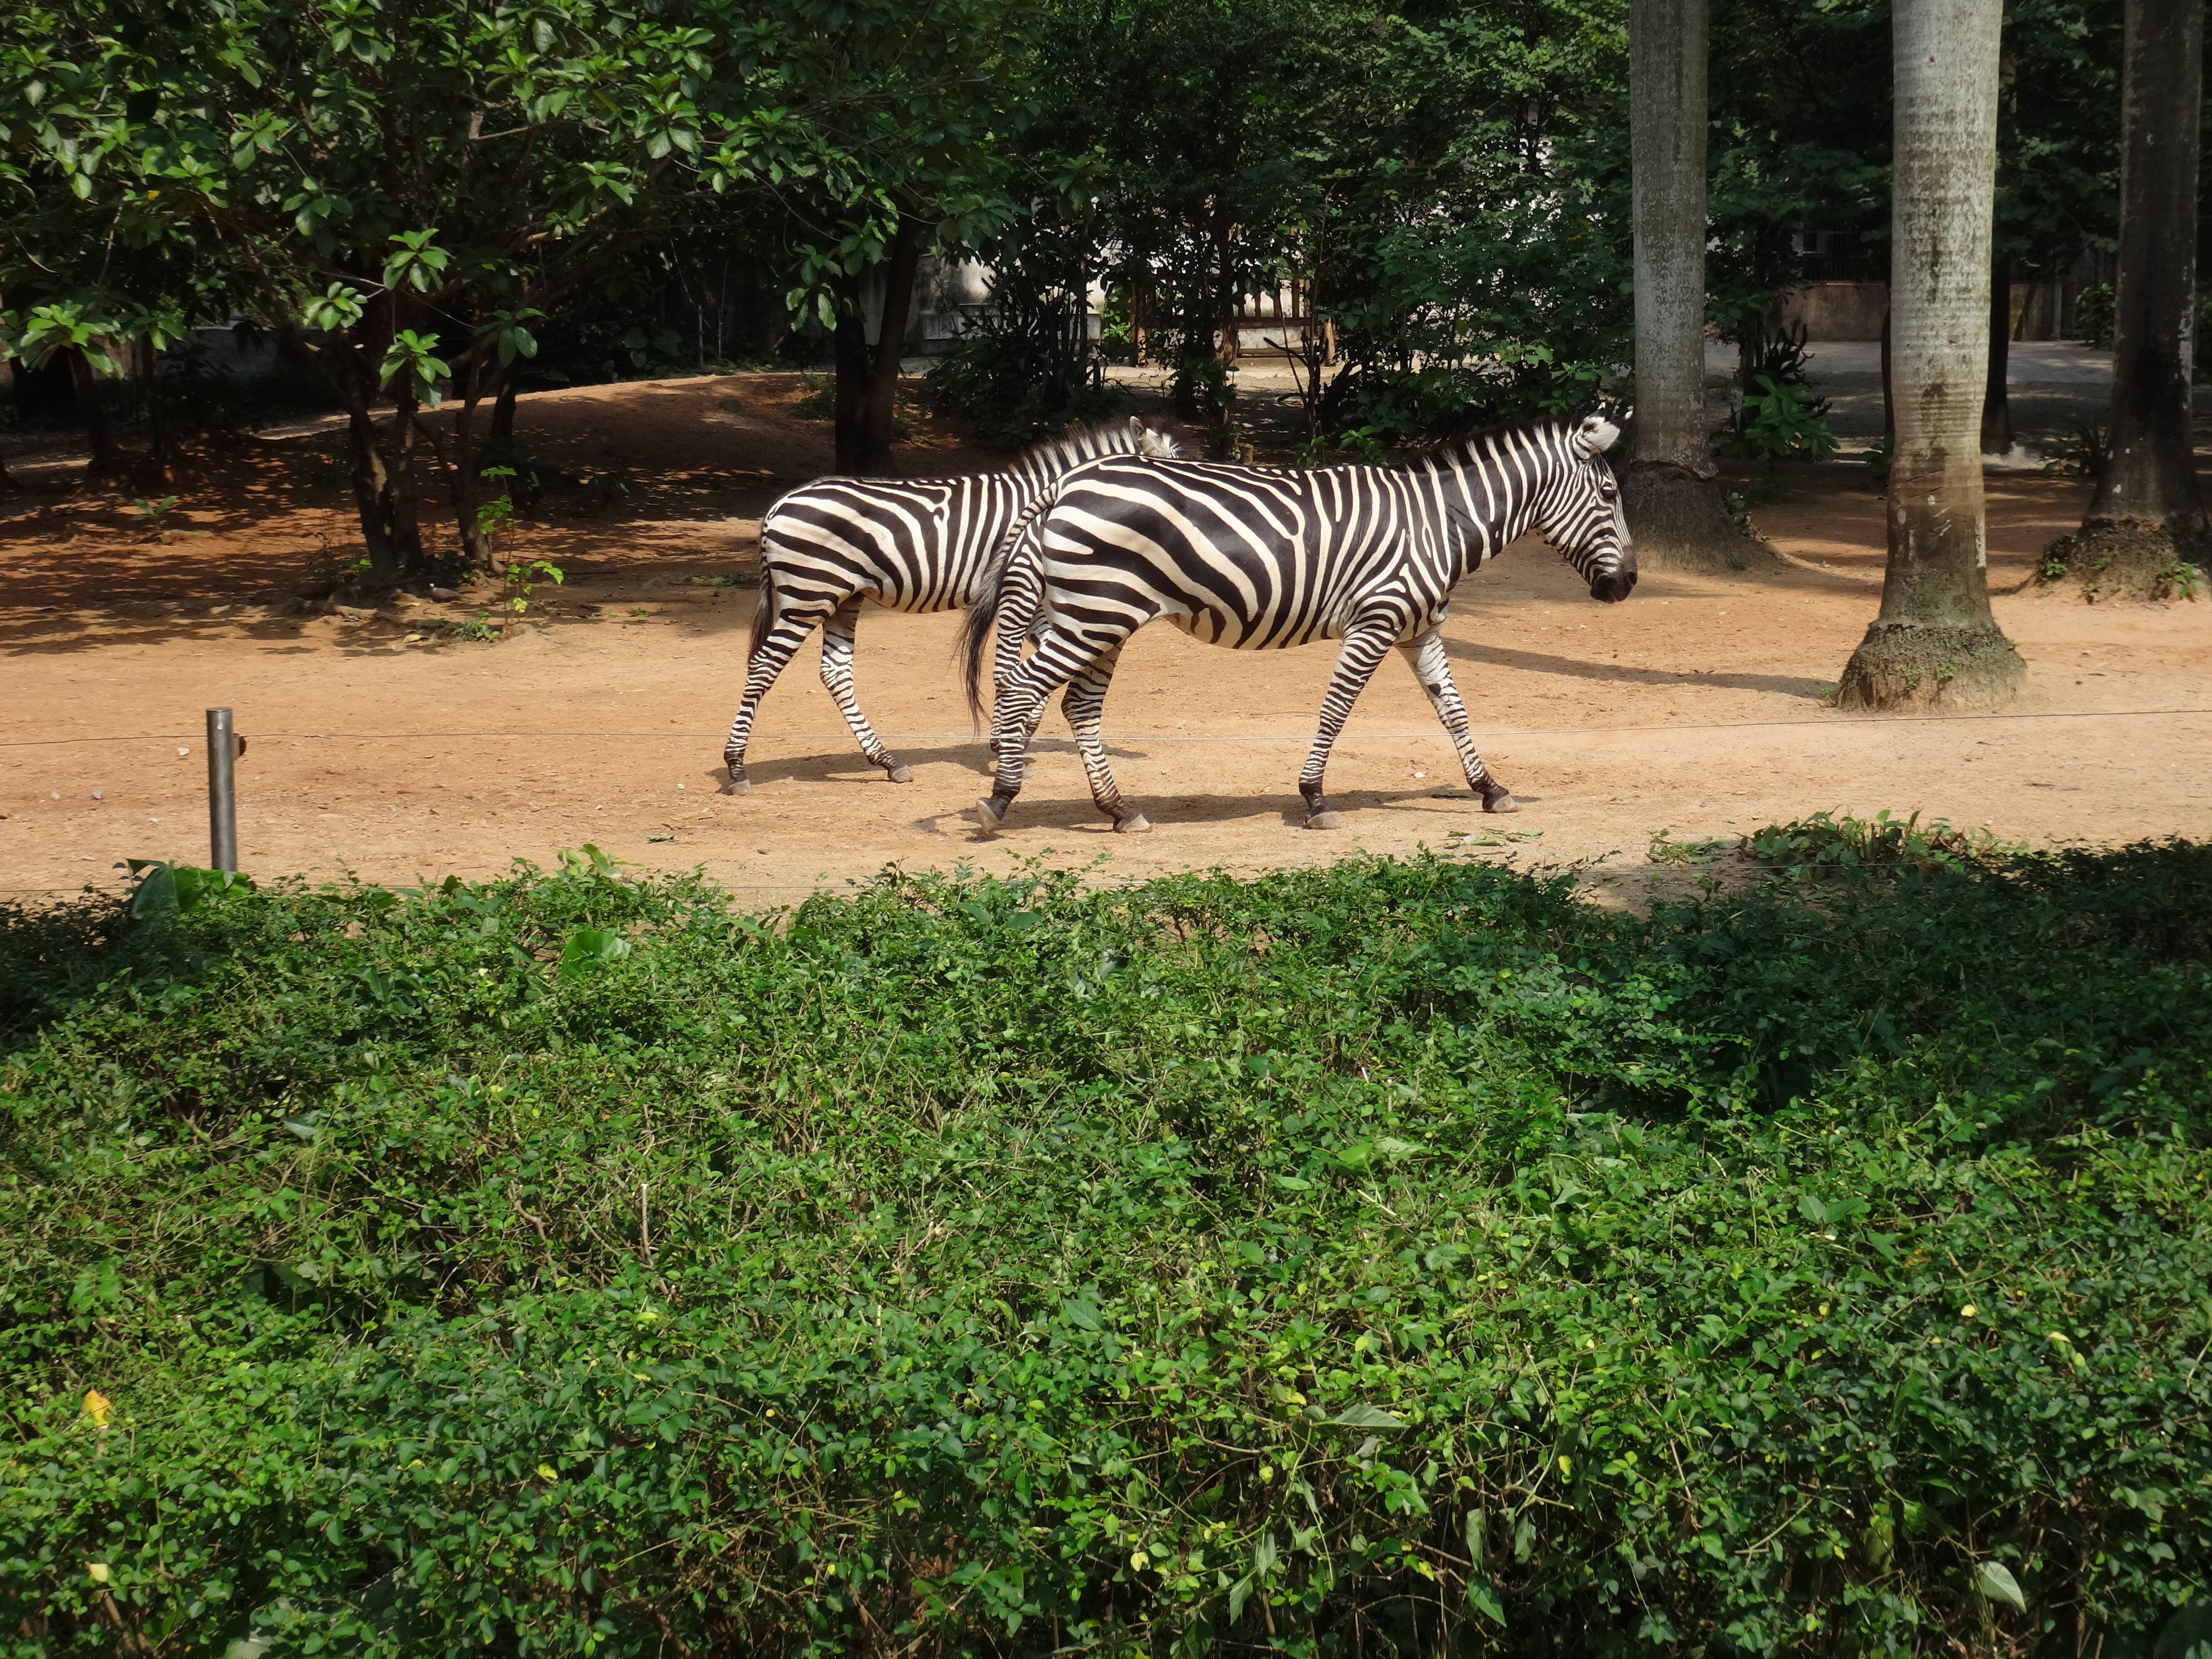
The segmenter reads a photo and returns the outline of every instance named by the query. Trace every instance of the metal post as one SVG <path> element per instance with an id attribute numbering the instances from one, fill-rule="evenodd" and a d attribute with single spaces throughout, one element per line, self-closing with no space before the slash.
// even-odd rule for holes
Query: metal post
<path id="1" fill-rule="evenodd" d="M 224 708 L 206 710 L 211 868 L 233 872 L 237 870 L 237 845 L 234 777 L 236 744 L 232 727 L 232 709 Z"/>

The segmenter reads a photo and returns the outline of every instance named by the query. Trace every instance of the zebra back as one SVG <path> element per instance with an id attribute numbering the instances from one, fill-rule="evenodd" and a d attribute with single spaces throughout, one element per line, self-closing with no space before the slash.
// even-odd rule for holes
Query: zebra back
<path id="1" fill-rule="evenodd" d="M 815 611 L 860 592 L 895 608 L 934 610 L 965 604 L 1004 543 L 1008 529 L 1060 477 L 1088 462 L 1115 457 L 1175 456 L 1180 452 L 1174 440 L 1133 418 L 1096 423 L 1033 446 L 1001 471 L 920 479 L 823 478 L 790 492 L 772 506 L 762 528 L 762 563 L 764 587 L 781 591 Z"/>

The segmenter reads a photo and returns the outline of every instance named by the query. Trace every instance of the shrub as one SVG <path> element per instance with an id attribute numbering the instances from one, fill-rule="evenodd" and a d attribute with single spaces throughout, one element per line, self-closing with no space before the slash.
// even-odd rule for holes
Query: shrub
<path id="1" fill-rule="evenodd" d="M 2206 940 L 2212 853 L 2188 844 L 2033 855 L 1905 827 L 1814 821 L 1748 838 L 1768 880 L 1624 916 L 1578 904 L 1571 884 L 1440 856 L 1098 891 L 1044 871 L 980 881 L 898 875 L 760 921 L 698 879 L 635 880 L 593 852 L 483 885 L 249 889 L 171 872 L 166 897 L 9 914 L 0 933 L 0 1103 L 7 1115 L 5 1362 L 15 1446 L 0 1494 L 0 1618 L 19 1652 L 181 1650 L 598 1652 L 1400 1650 L 1869 1652 L 2093 1644 L 2131 1654 L 2203 1598 L 2212 1486 Z"/>

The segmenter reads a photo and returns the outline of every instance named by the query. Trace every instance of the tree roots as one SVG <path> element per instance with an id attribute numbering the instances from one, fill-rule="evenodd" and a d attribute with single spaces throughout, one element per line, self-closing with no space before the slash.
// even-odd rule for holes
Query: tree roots
<path id="1" fill-rule="evenodd" d="M 2087 520 L 2077 532 L 2053 541 L 2045 550 L 2034 585 L 2039 593 L 2068 592 L 2090 603 L 2114 599 L 2158 600 L 2197 598 L 2208 590 L 2207 566 L 2212 566 L 2212 529 L 2202 517 L 2151 520 L 2125 517 Z"/>
<path id="2" fill-rule="evenodd" d="M 2009 641 L 1997 631 L 1936 627 L 1876 621 L 1846 666 L 1836 700 L 1841 708 L 1879 712 L 1954 712 L 1987 708 L 2006 702 L 2020 690 L 2026 666 Z"/>
<path id="3" fill-rule="evenodd" d="M 1770 548 L 1729 514 L 1720 484 L 1673 465 L 1632 462 L 1623 478 L 1623 498 L 1640 569 L 1707 572 L 1765 567 L 1778 563 Z"/>

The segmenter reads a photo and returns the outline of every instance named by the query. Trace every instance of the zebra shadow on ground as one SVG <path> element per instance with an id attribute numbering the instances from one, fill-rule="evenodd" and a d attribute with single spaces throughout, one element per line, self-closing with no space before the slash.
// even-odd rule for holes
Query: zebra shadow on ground
<path id="1" fill-rule="evenodd" d="M 853 745 L 810 754 L 747 760 L 748 780 L 757 787 L 779 781 L 808 781 L 844 786 L 882 784 L 884 775 Z M 886 747 L 906 764 L 917 769 L 935 764 L 955 764 L 972 770 L 979 782 L 988 782 L 994 768 L 985 738 L 980 736 L 969 740 L 912 744 L 886 738 Z M 1073 739 L 1041 736 L 1030 745 L 1030 755 L 1077 755 Z M 1152 757 L 1146 750 L 1109 743 L 1106 746 L 1109 760 L 1140 762 Z M 719 787 L 727 780 L 724 767 L 716 763 L 704 774 Z M 775 741 L 771 733 L 755 738 L 757 748 Z"/>
<path id="2" fill-rule="evenodd" d="M 1653 687 L 1683 685 L 1716 686 L 1778 694 L 1814 702 L 1820 702 L 1832 688 L 1832 683 L 1800 676 L 1703 671 L 1668 671 L 1475 643 L 1446 637 L 1446 652 L 1454 661 L 1568 677 L 1577 679 Z M 1462 684 L 1462 696 L 1474 702 L 1474 688 Z"/>
<path id="3" fill-rule="evenodd" d="M 1484 814 L 1479 800 L 1463 787 L 1449 792 L 1429 784 L 1402 791 L 1364 789 L 1330 790 L 1328 803 L 1344 820 L 1335 831 L 1306 831 L 1307 808 L 1293 787 L 1237 794 L 1211 795 L 1130 787 L 1124 782 L 1125 795 L 1147 817 L 1156 833 L 1170 833 L 1182 826 L 1233 823 L 1274 817 L 1290 832 L 1327 836 L 1350 849 L 1363 829 L 1413 825 L 1442 837 L 1453 830 L 1522 829 L 1522 817 Z M 1115 836 L 1113 826 L 1089 799 L 1024 793 L 1000 840 L 1026 831 Z M 966 807 L 915 819 L 915 829 L 938 836 L 978 835 L 973 808 Z M 1541 796 L 1516 795 L 1522 806 L 1541 805 Z M 1540 822 L 1530 822 L 1524 827 L 1539 830 Z"/>

